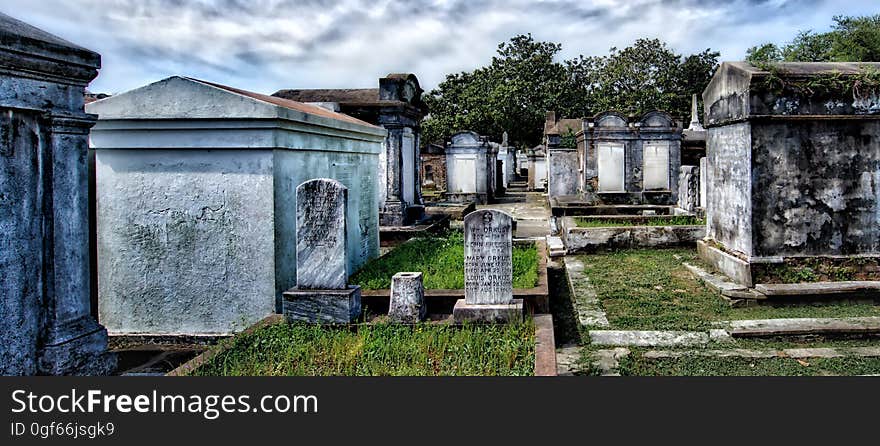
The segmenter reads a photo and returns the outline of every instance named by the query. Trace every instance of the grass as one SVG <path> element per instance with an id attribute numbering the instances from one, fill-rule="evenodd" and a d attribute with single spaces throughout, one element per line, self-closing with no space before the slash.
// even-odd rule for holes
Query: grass
<path id="1" fill-rule="evenodd" d="M 423 275 L 423 283 L 426 289 L 464 289 L 464 243 L 462 231 L 450 231 L 446 236 L 440 237 L 412 239 L 383 256 L 369 262 L 350 278 L 350 283 L 359 285 L 365 290 L 388 289 L 391 285 L 391 279 L 394 274 L 400 272 L 421 271 Z M 512 254 L 513 268 L 513 288 L 532 288 L 537 285 L 539 260 L 537 247 L 533 244 L 528 246 L 514 245 Z"/>
<path id="2" fill-rule="evenodd" d="M 576 226 L 583 228 L 610 227 L 649 226 L 671 226 L 694 225 L 701 225 L 705 224 L 705 220 L 692 216 L 658 216 L 658 217 L 625 219 L 603 218 L 575 218 Z"/>
<path id="3" fill-rule="evenodd" d="M 443 376 L 449 375 L 478 376 L 521 376 L 534 374 L 534 324 L 530 321 L 519 324 L 495 325 L 467 325 L 459 327 L 445 324 L 420 324 L 412 326 L 383 323 L 358 326 L 356 330 L 345 327 L 330 327 L 314 325 L 281 323 L 261 328 L 247 335 L 241 335 L 231 340 L 232 346 L 195 371 L 193 375 L 206 376 Z"/>
<path id="4" fill-rule="evenodd" d="M 880 306 L 870 304 L 834 303 L 810 305 L 763 306 L 740 308 L 732 308 L 714 291 L 701 284 L 683 267 L 682 262 L 698 263 L 695 252 L 690 249 L 636 249 L 581 256 L 587 275 L 594 287 L 613 329 L 658 330 L 708 330 L 713 321 L 751 319 L 810 317 L 880 316 Z"/>
<path id="5" fill-rule="evenodd" d="M 621 359 L 619 371 L 621 375 L 656 376 L 834 376 L 841 375 L 848 376 L 880 373 L 880 358 L 864 358 L 858 357 L 797 359 L 786 357 L 769 358 L 765 359 L 738 358 L 691 357 L 681 358 L 647 359 L 638 354 L 633 354 Z"/>

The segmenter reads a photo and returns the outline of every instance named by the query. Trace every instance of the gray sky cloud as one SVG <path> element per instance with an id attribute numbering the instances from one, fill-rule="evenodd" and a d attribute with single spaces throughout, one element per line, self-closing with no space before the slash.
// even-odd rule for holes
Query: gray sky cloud
<path id="1" fill-rule="evenodd" d="M 0 0 L 0 10 L 102 54 L 104 68 L 90 89 L 103 92 L 121 92 L 175 74 L 193 76 L 269 94 L 280 88 L 374 87 L 378 77 L 391 72 L 414 72 L 428 89 L 434 87 L 448 73 L 472 69 L 488 62 L 500 42 L 520 33 L 531 33 L 538 39 L 563 43 L 562 57 L 605 54 L 611 46 L 624 47 L 641 37 L 659 37 L 684 54 L 710 48 L 721 51 L 723 60 L 740 60 L 748 47 L 767 41 L 787 41 L 800 29 L 828 30 L 833 14 L 859 15 L 880 13 L 880 7 L 861 0 L 565 0 L 549 1 L 501 0 L 438 0 L 434 1 L 352 0 L 41 0 L 24 3 L 19 0 Z"/>

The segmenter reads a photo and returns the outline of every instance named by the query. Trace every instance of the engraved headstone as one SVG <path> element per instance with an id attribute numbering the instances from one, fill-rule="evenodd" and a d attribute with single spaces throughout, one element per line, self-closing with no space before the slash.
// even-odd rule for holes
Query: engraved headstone
<path id="1" fill-rule="evenodd" d="M 297 209 L 297 289 L 342 289 L 346 287 L 347 280 L 346 261 L 346 236 L 345 205 L 347 197 L 347 188 L 338 181 L 331 179 L 316 179 L 305 182 L 296 188 Z"/>
<path id="2" fill-rule="evenodd" d="M 453 312 L 455 322 L 508 322 L 522 318 L 523 301 L 513 299 L 512 274 L 512 240 L 513 220 L 511 216 L 501 211 L 485 209 L 473 212 L 464 218 L 464 252 L 465 298 L 456 302 Z"/>
<path id="3" fill-rule="evenodd" d="M 421 272 L 399 272 L 392 277 L 390 305 L 389 306 L 389 316 L 392 321 L 403 323 L 415 323 L 425 319 L 427 312 L 427 308 L 424 297 L 423 276 Z"/>
<path id="4" fill-rule="evenodd" d="M 465 299 L 468 304 L 507 304 L 513 301 L 512 284 L 512 218 L 505 213 L 493 210 L 482 210 L 469 214 L 464 220 L 465 288 Z"/>
<path id="5" fill-rule="evenodd" d="M 297 187 L 297 286 L 283 293 L 283 313 L 288 321 L 303 321 L 317 323 L 349 323 L 355 321 L 361 314 L 361 292 L 359 286 L 347 286 L 346 229 L 346 211 L 347 187 L 335 180 L 322 178 L 305 182 Z"/>

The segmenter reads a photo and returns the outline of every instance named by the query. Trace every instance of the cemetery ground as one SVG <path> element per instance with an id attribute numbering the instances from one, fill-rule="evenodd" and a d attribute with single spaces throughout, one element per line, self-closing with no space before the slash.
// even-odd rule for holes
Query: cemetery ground
<path id="1" fill-rule="evenodd" d="M 880 306 L 870 297 L 861 300 L 788 302 L 737 307 L 694 277 L 684 264 L 703 266 L 692 248 L 674 249 L 631 249 L 565 257 L 565 266 L 557 263 L 551 273 L 551 301 L 556 327 L 557 355 L 560 374 L 615 375 L 733 376 L 846 375 L 880 375 L 880 342 L 875 325 L 880 315 Z M 741 337 L 735 328 L 749 323 L 735 321 L 762 321 L 752 326 L 799 323 L 806 324 L 845 324 L 846 328 L 837 332 L 818 330 L 766 332 L 755 330 Z"/>

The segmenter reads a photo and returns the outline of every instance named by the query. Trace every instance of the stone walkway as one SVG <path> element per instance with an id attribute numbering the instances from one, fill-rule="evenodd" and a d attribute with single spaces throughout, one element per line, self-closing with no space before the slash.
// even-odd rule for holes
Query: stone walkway
<path id="1" fill-rule="evenodd" d="M 565 256 L 565 265 L 570 288 L 574 301 L 574 305 L 580 324 L 587 327 L 607 327 L 610 325 L 594 288 L 585 274 L 583 262 L 574 256 Z"/>
<path id="2" fill-rule="evenodd" d="M 551 215 L 546 196 L 539 192 L 519 192 L 513 191 L 499 198 L 500 203 L 496 203 L 484 205 L 478 205 L 476 209 L 495 209 L 503 211 L 513 216 L 517 222 L 517 226 L 514 236 L 516 238 L 543 238 L 551 232 L 549 224 Z"/>

